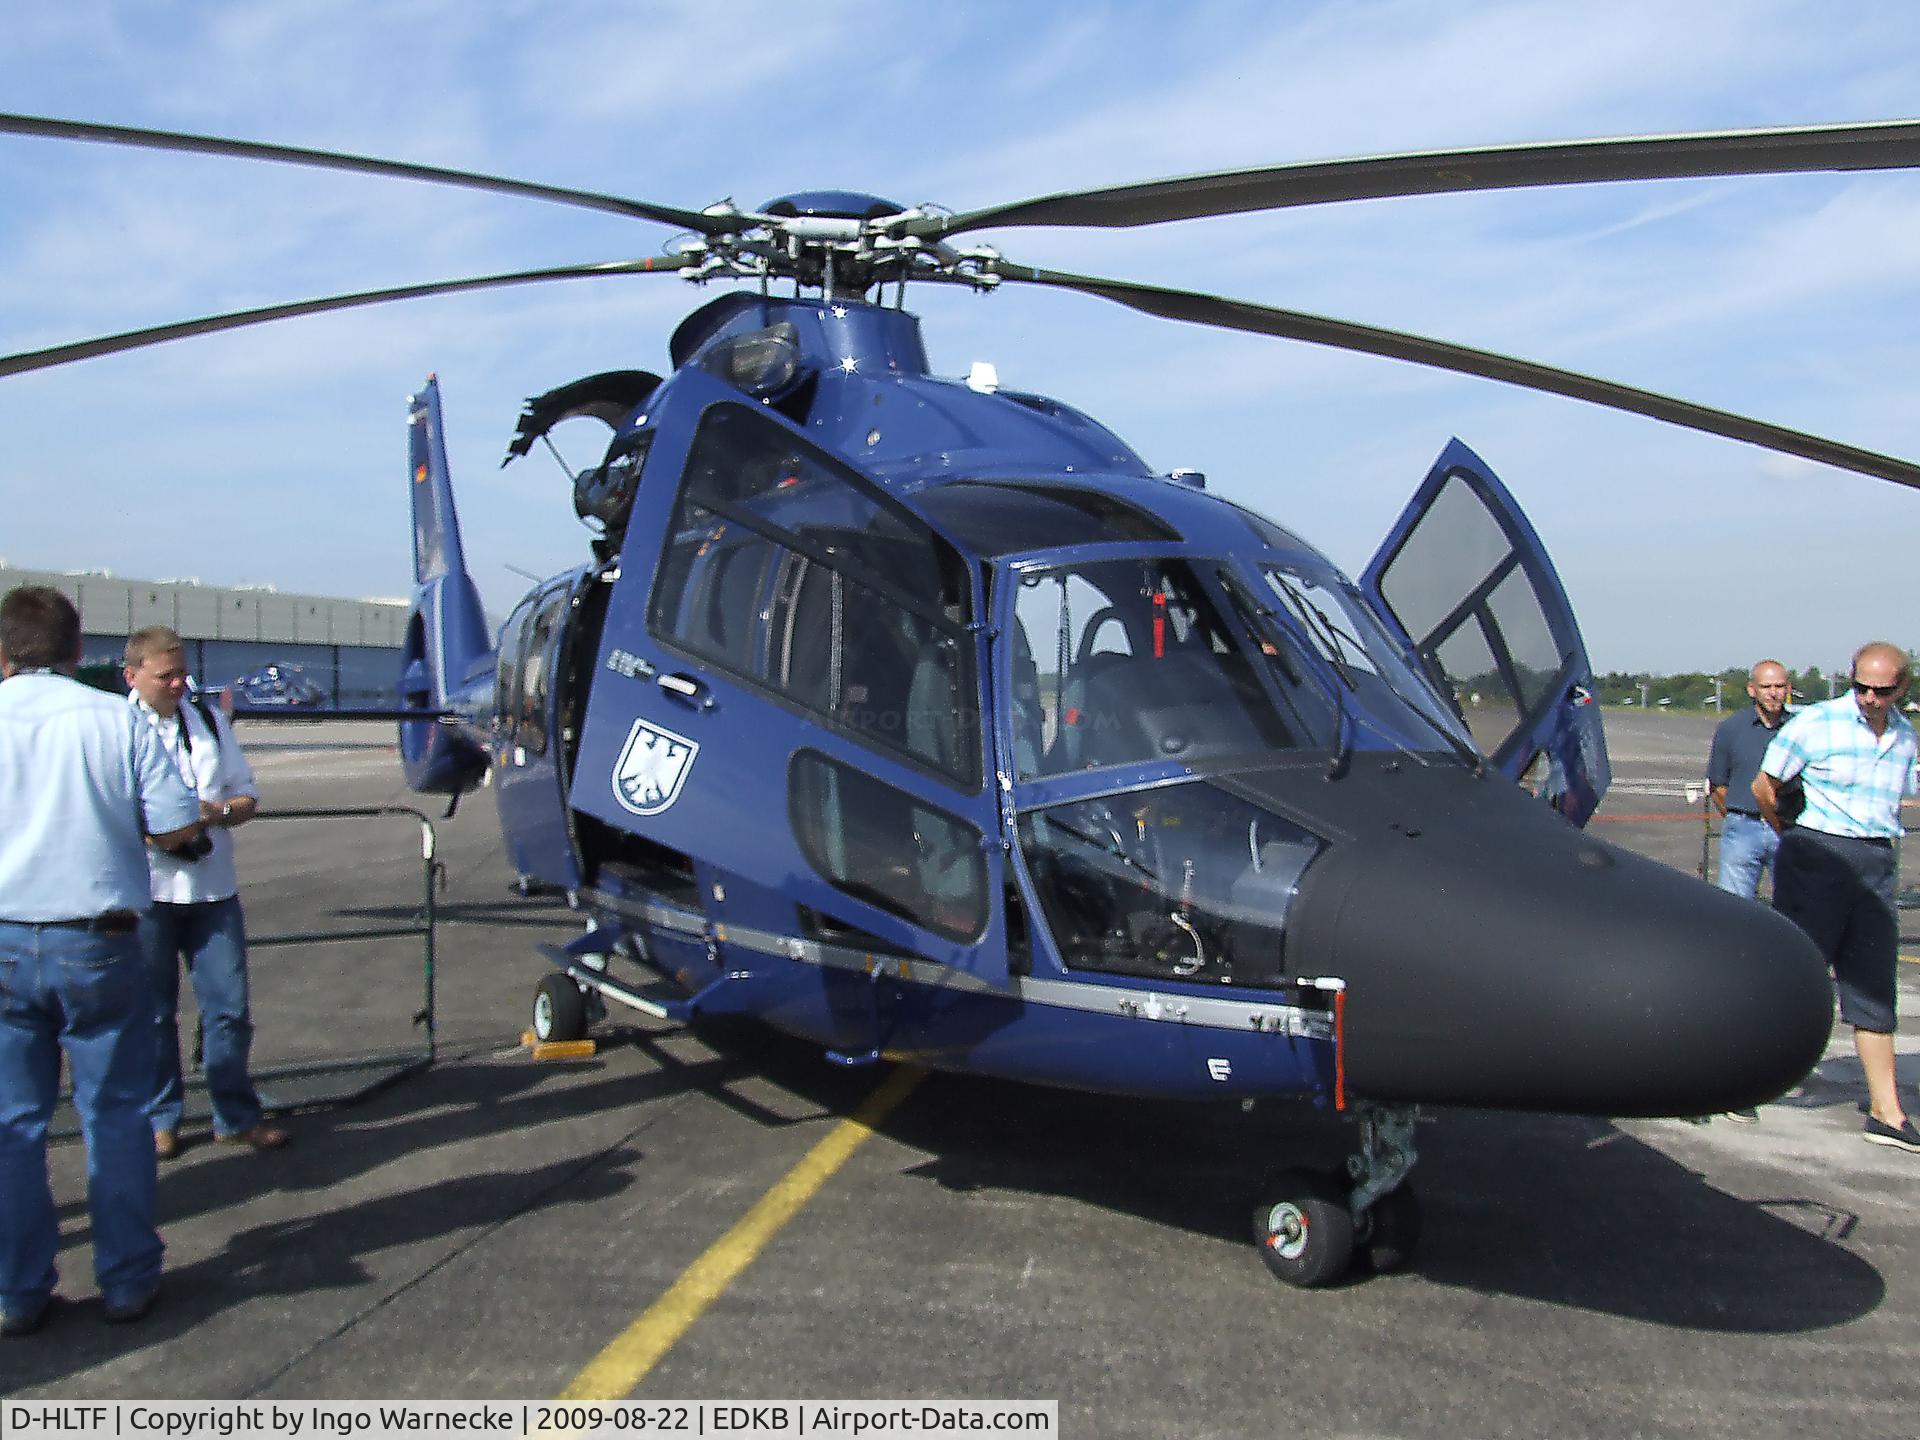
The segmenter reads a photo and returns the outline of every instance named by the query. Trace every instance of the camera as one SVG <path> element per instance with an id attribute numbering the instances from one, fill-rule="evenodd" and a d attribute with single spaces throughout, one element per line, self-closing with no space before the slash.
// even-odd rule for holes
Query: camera
<path id="1" fill-rule="evenodd" d="M 210 836 L 202 833 L 176 846 L 167 848 L 166 853 L 179 860 L 189 862 L 198 861 L 211 853 L 214 847 Z"/>

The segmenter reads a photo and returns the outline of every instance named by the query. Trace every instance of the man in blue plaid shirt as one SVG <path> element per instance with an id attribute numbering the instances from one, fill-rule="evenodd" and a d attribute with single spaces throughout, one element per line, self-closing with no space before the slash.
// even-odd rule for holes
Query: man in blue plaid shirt
<path id="1" fill-rule="evenodd" d="M 1752 788 L 1763 818 L 1782 834 L 1775 875 L 1775 908 L 1795 921 L 1818 945 L 1834 972 L 1842 1020 L 1850 1024 L 1869 1090 L 1870 1108 L 1863 1137 L 1869 1142 L 1920 1154 L 1920 1132 L 1901 1106 L 1895 1076 L 1898 933 L 1895 893 L 1896 844 L 1902 833 L 1901 802 L 1918 790 L 1916 730 L 1898 711 L 1910 679 L 1910 658 L 1894 645 L 1878 642 L 1862 647 L 1852 659 L 1850 693 L 1805 708 L 1788 721 L 1769 745 Z M 1804 811 L 1790 828 L 1779 817 L 1780 791 L 1797 781 L 1806 797 Z"/>

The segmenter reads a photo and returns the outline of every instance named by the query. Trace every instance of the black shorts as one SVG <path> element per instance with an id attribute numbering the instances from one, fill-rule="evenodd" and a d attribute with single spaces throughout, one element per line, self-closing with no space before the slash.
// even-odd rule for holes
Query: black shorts
<path id="1" fill-rule="evenodd" d="M 1841 1018 L 1856 1029 L 1892 1034 L 1896 1020 L 1898 926 L 1895 899 L 1895 855 L 1890 842 L 1842 837 L 1797 827 L 1785 831 L 1776 862 L 1773 905 L 1807 932 L 1832 968 L 1839 996 Z"/>

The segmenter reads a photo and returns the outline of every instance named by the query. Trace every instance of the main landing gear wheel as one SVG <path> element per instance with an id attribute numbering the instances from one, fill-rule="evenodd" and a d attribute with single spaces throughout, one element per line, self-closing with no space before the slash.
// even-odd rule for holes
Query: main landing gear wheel
<path id="1" fill-rule="evenodd" d="M 1346 1273 L 1354 1254 L 1354 1225 L 1344 1189 L 1332 1179 L 1302 1171 L 1284 1171 L 1274 1179 L 1268 1198 L 1253 1213 L 1254 1239 L 1269 1270 L 1281 1281 L 1304 1289 L 1322 1286 Z"/>
<path id="2" fill-rule="evenodd" d="M 1404 1184 L 1373 1202 L 1355 1234 L 1355 1269 L 1369 1270 L 1375 1274 L 1388 1274 L 1403 1270 L 1410 1264 L 1420 1236 L 1420 1213 L 1416 1197 L 1411 1188 Z"/>
<path id="3" fill-rule="evenodd" d="M 536 1040 L 542 1043 L 579 1040 L 585 1037 L 588 1023 L 586 999 L 579 987 L 565 974 L 556 972 L 543 977 L 537 986 L 532 1013 L 532 1028 Z"/>

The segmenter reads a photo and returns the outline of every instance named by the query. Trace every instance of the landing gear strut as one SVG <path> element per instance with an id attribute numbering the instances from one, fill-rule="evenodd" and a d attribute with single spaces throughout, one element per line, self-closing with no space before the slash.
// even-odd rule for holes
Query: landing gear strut
<path id="1" fill-rule="evenodd" d="M 1283 1282 L 1306 1289 L 1328 1284 L 1353 1267 L 1383 1274 L 1404 1268 L 1410 1261 L 1419 1237 L 1419 1213 L 1415 1196 L 1405 1181 L 1417 1158 L 1413 1138 L 1415 1112 L 1409 1108 L 1361 1105 L 1359 1116 L 1359 1146 L 1346 1162 L 1344 1175 L 1288 1170 L 1278 1174 L 1252 1216 L 1255 1241 L 1269 1270 Z"/>

